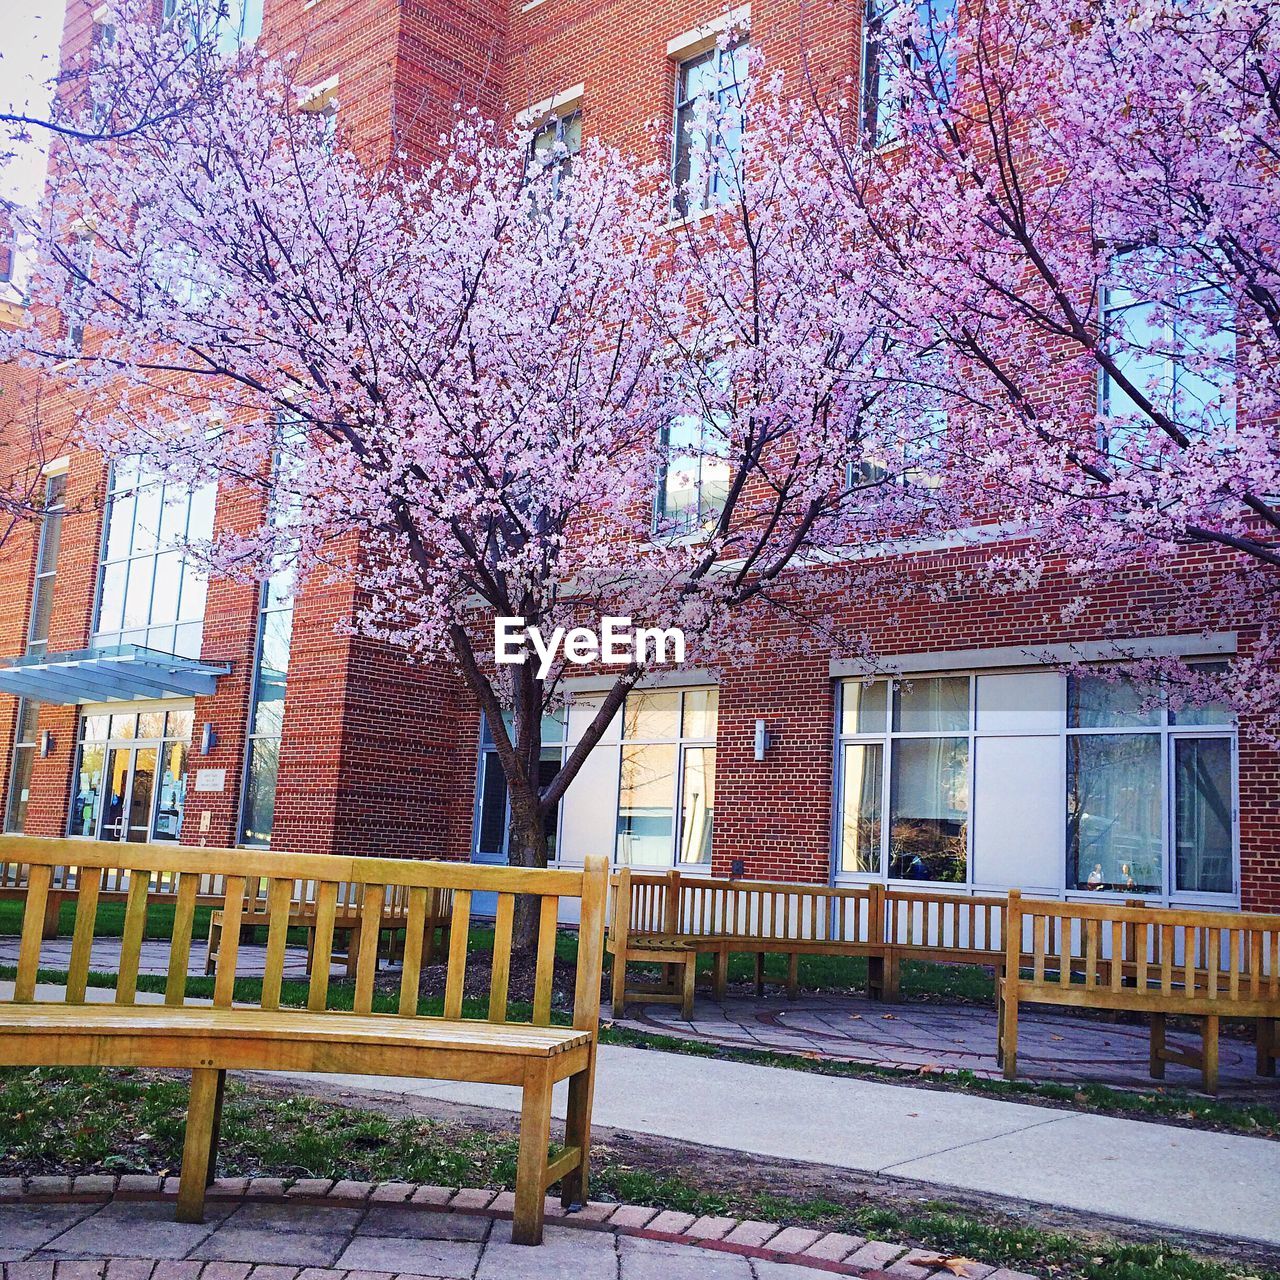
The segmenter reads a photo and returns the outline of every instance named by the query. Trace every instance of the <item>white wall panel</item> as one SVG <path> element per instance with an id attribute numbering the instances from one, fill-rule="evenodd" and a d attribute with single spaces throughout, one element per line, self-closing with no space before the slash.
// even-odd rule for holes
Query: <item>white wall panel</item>
<path id="1" fill-rule="evenodd" d="M 618 797 L 620 756 L 617 745 L 600 744 L 593 750 L 568 788 L 562 802 L 559 860 L 564 865 L 581 864 L 586 855 L 595 853 L 612 858 L 615 841 Z"/>
<path id="2" fill-rule="evenodd" d="M 983 887 L 1061 890 L 1065 812 L 1061 775 L 1061 740 L 1056 737 L 979 737 L 975 743 L 975 774 L 973 804 L 974 883 Z"/>

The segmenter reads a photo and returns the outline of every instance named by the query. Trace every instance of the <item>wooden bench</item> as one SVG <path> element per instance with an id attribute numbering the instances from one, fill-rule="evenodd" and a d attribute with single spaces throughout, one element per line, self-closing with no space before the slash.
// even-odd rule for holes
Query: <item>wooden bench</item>
<path id="1" fill-rule="evenodd" d="M 519 1244 L 537 1244 L 542 1238 L 545 1191 L 559 1181 L 563 1204 L 586 1202 L 608 871 L 604 858 L 587 858 L 584 870 L 539 870 L 419 861 L 151 845 L 126 845 L 0 836 L 0 857 L 11 855 L 30 865 L 17 974 L 11 999 L 0 1002 L 0 1065 L 189 1068 L 191 1089 L 177 1208 L 179 1221 L 202 1221 L 206 1186 L 214 1177 L 222 1092 L 227 1069 L 394 1075 L 517 1085 L 523 1090 L 512 1237 Z M 281 1007 L 283 964 L 293 886 L 299 879 L 317 884 L 317 954 L 331 951 L 339 885 L 359 884 L 364 930 L 352 1012 L 330 1010 L 328 965 L 313 966 L 306 1009 Z M 47 899 L 59 871 L 78 866 L 75 926 L 66 988 L 53 1000 L 38 1000 L 37 979 Z M 103 881 L 110 870 L 123 870 L 129 883 L 114 1003 L 86 1003 L 90 953 Z M 162 1004 L 138 1001 L 138 972 L 150 882 L 157 873 L 176 878 L 175 917 Z M 204 876 L 222 876 L 223 929 L 211 1005 L 186 1000 L 194 910 Z M 454 892 L 443 1018 L 417 1014 L 425 921 L 433 889 Z M 407 931 L 397 1013 L 374 1012 L 374 952 L 385 896 L 402 888 L 407 892 Z M 240 931 L 250 881 L 268 879 L 268 936 L 261 996 L 255 1005 L 233 1004 Z M 486 1018 L 462 1018 L 472 894 L 496 892 L 495 940 Z M 507 999 L 517 894 L 538 899 L 535 987 L 531 1022 L 512 1021 Z M 579 944 L 572 1027 L 550 1025 L 559 898 L 580 898 Z M 552 1087 L 567 1078 L 570 1087 L 563 1152 L 549 1159 Z"/>
<path id="2" fill-rule="evenodd" d="M 716 879 L 681 875 L 677 869 L 660 876 L 636 874 L 624 867 L 611 880 L 610 930 L 605 949 L 612 955 L 612 1005 L 614 1017 L 621 1017 L 630 998 L 680 1004 L 683 1017 L 691 1017 L 698 955 L 713 956 L 713 990 L 717 999 L 724 998 L 730 955 L 745 953 L 755 956 L 757 992 L 765 985 L 764 959 L 769 954 L 788 955 L 787 989 L 794 996 L 798 987 L 798 961 L 805 954 L 866 956 L 869 966 L 869 990 L 880 997 L 896 990 L 896 971 L 891 968 L 893 950 L 882 938 L 884 886 L 834 888 L 826 885 Z M 629 982 L 626 967 L 632 962 L 662 964 L 664 976 L 656 986 Z"/>
<path id="3" fill-rule="evenodd" d="M 334 922 L 334 937 L 345 939 L 346 975 L 354 979 L 360 953 L 363 924 L 359 885 L 343 884 L 339 886 Z M 424 924 L 423 963 L 433 963 L 437 948 L 447 951 L 452 900 L 452 890 L 438 888 L 431 891 Z M 388 894 L 378 926 L 379 940 L 386 939 L 386 956 L 392 960 L 403 954 L 408 922 L 408 891 L 401 885 Z M 288 928 L 306 931 L 307 973 L 311 972 L 316 932 L 318 886 L 314 882 L 296 881 L 291 899 Z M 268 926 L 268 881 L 264 879 L 250 886 L 241 923 L 241 940 L 254 929 Z M 223 931 L 223 913 L 215 909 L 210 916 L 205 962 L 205 974 L 214 973 Z M 375 964 L 384 951 L 380 944 L 375 950 Z"/>
<path id="4" fill-rule="evenodd" d="M 1027 1003 L 1141 1012 L 1150 1015 L 1150 1073 L 1163 1079 L 1165 1062 L 1173 1061 L 1200 1069 L 1205 1091 L 1217 1092 L 1219 1023 L 1222 1018 L 1249 1019 L 1257 1024 L 1257 1072 L 1273 1076 L 1277 1055 L 1277 1025 L 1280 1020 L 1280 915 L 1271 915 L 1026 899 L 1016 889 L 1008 894 L 1006 973 L 998 984 L 997 1056 L 1006 1077 L 1013 1080 L 1017 1073 L 1019 1007 Z M 1179 1052 L 1168 1047 L 1165 1031 L 1167 1017 L 1181 1014 L 1201 1019 L 1201 1051 Z"/>

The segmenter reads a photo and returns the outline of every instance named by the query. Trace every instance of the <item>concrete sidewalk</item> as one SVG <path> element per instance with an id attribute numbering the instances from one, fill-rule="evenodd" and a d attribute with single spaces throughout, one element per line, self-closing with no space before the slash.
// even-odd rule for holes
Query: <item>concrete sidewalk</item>
<path id="1" fill-rule="evenodd" d="M 1280 1142 L 1052 1109 L 953 1093 L 606 1045 L 601 1047 L 594 1120 L 603 1126 L 800 1162 L 813 1162 L 1021 1199 L 1148 1224 L 1280 1245 L 1276 1197 L 1280 1184 Z M 519 1093 L 510 1087 L 352 1076 L 305 1077 L 361 1089 L 516 1111 Z M 564 1088 L 557 1092 L 556 1115 L 564 1116 Z"/>

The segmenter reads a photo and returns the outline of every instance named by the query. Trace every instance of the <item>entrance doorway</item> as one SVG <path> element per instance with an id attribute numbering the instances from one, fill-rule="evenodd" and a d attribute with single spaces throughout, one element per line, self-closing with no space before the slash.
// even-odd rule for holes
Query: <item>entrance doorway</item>
<path id="1" fill-rule="evenodd" d="M 194 712 L 189 703 L 184 706 L 82 716 L 80 745 L 72 797 L 69 834 L 120 842 L 175 841 L 180 837 Z"/>
<path id="2" fill-rule="evenodd" d="M 154 797 L 157 749 L 153 747 L 141 748 L 108 748 L 106 771 L 106 800 L 98 839 L 144 843 L 149 840 L 152 803 Z"/>

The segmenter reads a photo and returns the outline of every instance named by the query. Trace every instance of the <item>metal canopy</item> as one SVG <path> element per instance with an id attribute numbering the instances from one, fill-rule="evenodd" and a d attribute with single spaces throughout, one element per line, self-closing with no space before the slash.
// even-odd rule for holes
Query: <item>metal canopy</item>
<path id="1" fill-rule="evenodd" d="M 228 666 L 212 664 L 131 645 L 122 645 L 93 650 L 28 656 L 0 661 L 0 691 L 33 700 L 62 705 L 172 697 L 208 696 L 215 692 L 217 677 L 230 671 Z"/>

